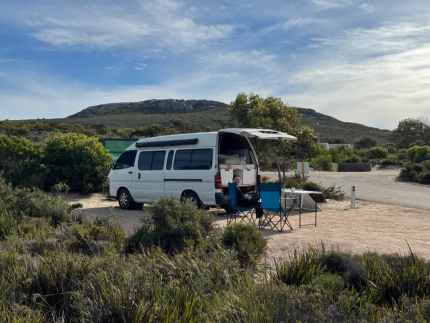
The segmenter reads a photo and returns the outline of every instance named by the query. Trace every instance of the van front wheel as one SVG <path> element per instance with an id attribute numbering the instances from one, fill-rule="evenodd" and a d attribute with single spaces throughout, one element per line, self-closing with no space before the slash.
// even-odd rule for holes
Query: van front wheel
<path id="1" fill-rule="evenodd" d="M 134 205 L 134 201 L 128 190 L 124 189 L 120 189 L 118 192 L 118 196 L 117 197 L 119 205 L 121 209 L 132 209 Z"/>
<path id="2" fill-rule="evenodd" d="M 202 206 L 202 204 L 198 196 L 195 192 L 191 191 L 185 191 L 184 193 L 183 191 L 181 198 L 181 202 L 186 203 L 188 203 L 196 207 L 197 208 L 201 208 Z"/>

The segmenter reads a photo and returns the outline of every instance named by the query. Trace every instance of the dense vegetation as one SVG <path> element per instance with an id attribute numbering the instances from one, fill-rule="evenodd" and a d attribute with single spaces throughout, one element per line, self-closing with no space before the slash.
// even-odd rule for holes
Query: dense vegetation
<path id="1" fill-rule="evenodd" d="M 74 191 L 86 193 L 100 190 L 104 182 L 111 165 L 111 158 L 105 149 L 96 137 L 91 137 L 81 134 L 57 134 L 50 135 L 44 143 L 35 143 L 22 137 L 0 135 L 0 172 L 6 180 L 16 186 L 36 187 L 48 190 L 61 183 Z"/>
<path id="2" fill-rule="evenodd" d="M 423 321 L 430 319 L 430 264 L 411 253 L 407 256 L 351 255 L 326 249 L 322 246 L 305 250 L 290 250 L 286 259 L 276 261 L 273 271 L 261 264 L 265 250 L 265 241 L 255 227 L 243 224 L 234 224 L 224 230 L 216 229 L 200 211 L 171 200 L 160 201 L 148 215 L 147 223 L 153 223 L 152 237 L 158 236 L 164 240 L 148 239 L 138 234 L 127 238 L 121 228 L 107 221 L 86 222 L 61 199 L 42 192 L 17 189 L 0 181 L 0 229 L 2 233 L 0 245 L 0 316 L 4 322 L 286 322 L 302 321 L 307 322 L 334 321 L 338 322 Z M 130 252 L 129 246 L 141 238 L 146 241 Z M 163 221 L 172 224 L 160 230 L 157 224 Z M 22 205 L 18 203 L 24 193 L 29 204 Z M 65 215 L 53 222 L 52 214 Z M 54 212 L 51 207 L 51 199 L 56 199 Z M 12 219 L 12 226 L 3 220 L 7 217 Z M 35 213 L 33 205 L 39 205 Z"/>

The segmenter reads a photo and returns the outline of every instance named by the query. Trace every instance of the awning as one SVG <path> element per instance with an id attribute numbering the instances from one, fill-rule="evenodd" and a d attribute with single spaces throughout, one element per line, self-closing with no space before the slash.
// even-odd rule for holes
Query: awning
<path id="1" fill-rule="evenodd" d="M 251 138 L 256 138 L 266 140 L 272 140 L 279 139 L 292 141 L 296 141 L 297 138 L 284 132 L 269 129 L 247 128 L 230 128 L 226 129 L 223 129 L 218 132 L 225 133 L 231 133 L 244 136 Z"/>

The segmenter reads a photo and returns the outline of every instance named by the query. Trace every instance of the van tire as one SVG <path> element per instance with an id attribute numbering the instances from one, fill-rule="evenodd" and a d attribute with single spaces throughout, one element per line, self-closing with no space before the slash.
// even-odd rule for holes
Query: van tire
<path id="1" fill-rule="evenodd" d="M 124 188 L 122 188 L 118 190 L 117 198 L 120 208 L 128 210 L 136 208 L 136 204 L 128 190 Z"/>
<path id="2" fill-rule="evenodd" d="M 193 191 L 184 191 L 181 196 L 181 199 L 180 199 L 182 203 L 189 203 L 197 208 L 202 208 L 203 206 L 203 205 L 200 199 L 197 194 Z"/>

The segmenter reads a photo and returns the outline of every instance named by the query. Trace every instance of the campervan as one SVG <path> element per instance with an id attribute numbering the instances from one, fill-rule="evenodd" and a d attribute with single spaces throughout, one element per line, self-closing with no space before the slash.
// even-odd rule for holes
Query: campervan
<path id="1" fill-rule="evenodd" d="M 259 167 L 256 152 L 251 142 L 253 138 L 267 140 L 295 140 L 296 138 L 286 133 L 268 129 L 231 128 L 212 132 L 190 133 L 161 136 L 141 139 L 132 145 L 118 158 L 109 174 L 109 187 L 110 195 L 117 198 L 120 207 L 124 209 L 131 208 L 166 197 L 170 197 L 193 203 L 198 207 L 225 206 L 228 183 L 232 183 L 234 175 L 239 175 L 241 180 L 240 187 L 245 192 L 255 192 L 259 177 Z"/>

